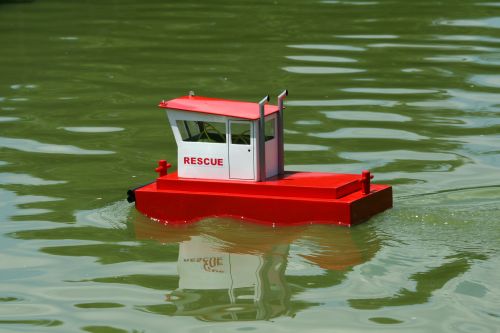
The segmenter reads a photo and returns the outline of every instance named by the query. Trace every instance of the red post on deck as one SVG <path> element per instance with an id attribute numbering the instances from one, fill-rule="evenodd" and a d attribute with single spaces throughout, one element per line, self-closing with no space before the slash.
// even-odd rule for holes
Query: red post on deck
<path id="1" fill-rule="evenodd" d="M 161 177 L 167 175 L 168 167 L 169 169 L 172 165 L 165 160 L 161 160 L 158 162 L 158 166 L 155 170 L 155 172 L 159 173 L 159 177 Z"/>
<path id="2" fill-rule="evenodd" d="M 363 170 L 362 172 L 361 181 L 362 189 L 362 193 L 365 194 L 365 195 L 370 193 L 370 180 L 373 179 L 374 176 L 367 170 Z"/>

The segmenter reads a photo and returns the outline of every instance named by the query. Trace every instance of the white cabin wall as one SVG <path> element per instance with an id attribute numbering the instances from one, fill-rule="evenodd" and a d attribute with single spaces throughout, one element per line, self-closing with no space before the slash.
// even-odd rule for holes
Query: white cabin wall
<path id="1" fill-rule="evenodd" d="M 225 143 L 189 142 L 183 141 L 179 130 L 177 127 L 177 120 L 216 122 L 222 122 L 226 124 L 226 136 L 227 134 L 227 117 L 167 109 L 167 114 L 178 148 L 177 164 L 178 168 L 178 176 L 184 178 L 221 179 L 229 179 L 229 167 L 227 137 Z M 214 159 L 223 159 L 223 166 L 215 165 L 202 165 L 190 163 L 191 158 Z M 189 163 L 184 163 L 187 157 Z"/>
<path id="2" fill-rule="evenodd" d="M 277 175 L 278 173 L 278 163 L 277 159 L 278 149 L 277 139 L 275 136 L 275 138 L 266 142 L 265 147 L 266 153 L 265 151 L 266 157 L 266 178 L 272 177 Z"/>
<path id="3" fill-rule="evenodd" d="M 274 118 L 274 139 L 270 140 L 265 143 L 266 167 L 266 178 L 272 177 L 278 175 L 278 141 L 277 136 L 278 138 L 277 118 L 276 114 L 266 117 L 266 121 Z"/>
<path id="4" fill-rule="evenodd" d="M 217 179 L 230 179 L 229 164 L 229 120 L 243 120 L 241 119 L 177 110 L 167 109 L 167 114 L 174 137 L 177 143 L 178 151 L 177 164 L 179 177 L 188 178 Z M 216 122 L 221 122 L 225 123 L 226 129 L 226 143 L 190 142 L 183 141 L 179 130 L 177 127 L 177 120 Z M 266 173 L 265 178 L 269 178 L 278 175 L 278 132 L 276 114 L 266 117 L 266 120 L 275 119 L 274 125 L 275 127 L 273 139 L 265 142 Z M 249 181 L 255 181 L 260 178 L 259 171 L 259 157 L 258 144 L 259 120 L 253 121 L 254 130 L 252 134 L 251 139 L 253 146 L 253 157 L 248 162 L 253 164 L 255 177 Z M 197 163 L 193 164 L 191 158 L 202 159 L 222 159 L 224 165 L 201 165 Z"/>
<path id="5" fill-rule="evenodd" d="M 231 124 L 239 124 L 244 123 L 246 128 L 250 129 L 250 139 L 249 144 L 233 144 L 232 139 L 228 139 L 229 143 L 228 145 L 229 155 L 229 175 L 231 179 L 245 181 L 257 181 L 256 161 L 257 157 L 257 151 L 255 137 L 255 131 L 256 121 L 244 119 L 234 118 L 228 118 L 228 127 L 230 135 L 237 134 L 230 132 L 235 128 L 230 128 Z"/>
<path id="6" fill-rule="evenodd" d="M 272 114 L 274 115 L 267 116 L 265 120 L 275 119 L 275 137 L 271 140 L 265 142 L 265 154 L 266 164 L 265 166 L 266 174 L 264 178 L 265 179 L 278 175 L 278 151 L 277 128 L 277 119 L 276 114 Z M 255 145 L 256 149 L 255 162 L 255 169 L 258 175 L 260 169 L 259 164 L 258 141 L 260 128 L 260 124 L 259 120 L 256 120 L 255 125 Z"/>
<path id="7" fill-rule="evenodd" d="M 258 142 L 259 120 L 255 120 L 251 122 L 253 122 L 253 126 L 254 130 L 251 139 L 254 148 L 253 153 L 254 154 L 253 159 L 254 170 L 255 178 L 254 180 L 257 181 L 259 178 L 259 159 Z"/>

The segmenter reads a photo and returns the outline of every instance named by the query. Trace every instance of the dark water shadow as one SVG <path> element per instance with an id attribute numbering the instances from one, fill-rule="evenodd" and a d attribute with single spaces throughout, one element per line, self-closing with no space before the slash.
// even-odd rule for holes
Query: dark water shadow
<path id="1" fill-rule="evenodd" d="M 32 3 L 36 1 L 34 0 L 0 0 L 0 5 L 7 4 L 17 4 L 28 3 Z"/>

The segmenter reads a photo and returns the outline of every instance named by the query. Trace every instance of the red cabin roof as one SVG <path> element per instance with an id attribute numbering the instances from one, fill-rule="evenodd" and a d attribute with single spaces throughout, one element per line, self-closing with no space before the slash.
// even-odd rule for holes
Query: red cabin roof
<path id="1" fill-rule="evenodd" d="M 259 104 L 257 103 L 220 99 L 197 96 L 184 96 L 167 101 L 162 101 L 158 106 L 162 108 L 175 109 L 179 110 L 224 116 L 239 118 L 251 120 L 255 120 L 260 117 Z M 278 106 L 266 104 L 264 108 L 264 112 L 265 116 L 278 112 Z"/>

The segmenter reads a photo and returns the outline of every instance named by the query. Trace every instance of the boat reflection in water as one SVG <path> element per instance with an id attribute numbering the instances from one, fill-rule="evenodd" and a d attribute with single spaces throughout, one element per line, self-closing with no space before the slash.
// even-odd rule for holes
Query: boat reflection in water
<path id="1" fill-rule="evenodd" d="M 332 286 L 340 283 L 351 268 L 371 258 L 379 247 L 371 231 L 368 239 L 367 233 L 358 228 L 355 236 L 350 229 L 319 225 L 298 227 L 273 228 L 218 219 L 207 220 L 196 224 L 179 227 L 163 226 L 144 219 L 138 219 L 135 224 L 136 237 L 140 239 L 154 239 L 163 243 L 179 243 L 179 253 L 177 266 L 179 277 L 178 288 L 166 294 L 165 303 L 145 306 L 143 310 L 159 314 L 178 316 L 191 316 L 206 321 L 266 320 L 284 315 L 291 316 L 304 309 L 318 304 L 316 303 L 292 299 L 293 295 L 308 289 Z M 365 244 L 362 252 L 356 244 L 367 239 L 369 244 Z M 287 268 L 291 263 L 300 270 Z M 300 249 L 301 254 L 290 249 Z"/>
<path id="2" fill-rule="evenodd" d="M 207 320 L 237 320 L 266 319 L 285 314 L 289 306 L 290 296 L 284 276 L 288 246 L 283 244 L 273 247 L 272 252 L 266 255 L 249 253 L 233 253 L 219 250 L 215 247 L 211 238 L 204 236 L 194 236 L 189 240 L 181 243 L 179 249 L 178 271 L 179 275 L 179 288 L 166 296 L 177 308 L 175 315 L 191 315 L 200 317 Z"/>

